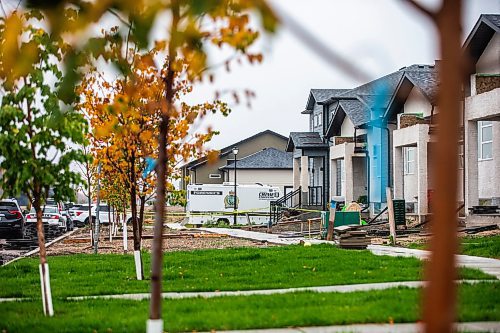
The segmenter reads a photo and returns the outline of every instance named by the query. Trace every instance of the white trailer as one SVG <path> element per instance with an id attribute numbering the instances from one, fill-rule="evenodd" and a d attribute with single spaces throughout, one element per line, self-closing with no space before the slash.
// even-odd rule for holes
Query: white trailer
<path id="1" fill-rule="evenodd" d="M 187 186 L 187 211 L 188 223 L 194 225 L 213 224 L 223 222 L 231 224 L 235 224 L 234 183 L 226 182 L 222 184 L 191 184 Z M 237 185 L 236 189 L 237 211 L 236 224 L 247 224 L 249 223 L 257 225 L 267 224 L 270 219 L 270 202 L 278 199 L 281 195 L 279 187 L 255 184 L 256 185 Z"/>

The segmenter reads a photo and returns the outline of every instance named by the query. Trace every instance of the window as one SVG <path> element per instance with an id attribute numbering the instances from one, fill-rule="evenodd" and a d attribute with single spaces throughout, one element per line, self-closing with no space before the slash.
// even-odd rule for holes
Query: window
<path id="1" fill-rule="evenodd" d="M 492 121 L 478 121 L 478 134 L 479 150 L 478 154 L 479 160 L 483 160 L 492 159 L 492 153 L 493 135 L 492 137 L 493 128 Z"/>
<path id="2" fill-rule="evenodd" d="M 221 177 L 221 175 L 219 174 L 209 174 L 209 178 L 212 179 L 220 179 Z"/>
<path id="3" fill-rule="evenodd" d="M 414 174 L 415 170 L 415 147 L 404 147 L 404 174 Z"/>

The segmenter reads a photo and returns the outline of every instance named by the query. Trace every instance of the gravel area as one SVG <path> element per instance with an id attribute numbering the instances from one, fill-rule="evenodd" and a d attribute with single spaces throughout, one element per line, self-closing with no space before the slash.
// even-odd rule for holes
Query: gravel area
<path id="1" fill-rule="evenodd" d="M 185 251 L 201 249 L 219 249 L 241 247 L 266 247 L 275 245 L 259 242 L 229 237 L 215 237 L 209 233 L 207 238 L 201 237 L 181 237 L 188 234 L 203 234 L 195 229 L 184 231 L 173 230 L 165 228 L 164 233 L 180 238 L 163 238 L 163 248 L 165 252 L 180 251 Z M 90 229 L 86 227 L 79 230 L 66 239 L 54 245 L 47 249 L 47 254 L 52 256 L 57 255 L 65 255 L 83 253 L 93 253 L 93 248 L 90 242 Z M 109 228 L 103 225 L 99 245 L 99 253 L 111 253 L 120 254 L 124 253 L 123 247 L 122 235 L 120 231 L 111 243 L 109 240 Z M 150 251 L 152 246 L 152 239 L 142 239 L 142 249 L 146 251 Z M 128 238 L 128 251 L 130 254 L 133 250 L 133 240 Z M 145 237 L 152 235 L 152 229 L 147 229 L 142 233 Z M 128 233 L 129 238 L 133 235 L 130 227 Z"/>

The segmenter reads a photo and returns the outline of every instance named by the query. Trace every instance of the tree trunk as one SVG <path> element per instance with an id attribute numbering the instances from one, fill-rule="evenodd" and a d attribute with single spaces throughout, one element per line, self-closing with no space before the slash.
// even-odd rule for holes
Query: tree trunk
<path id="1" fill-rule="evenodd" d="M 462 76 L 461 47 L 461 0 L 443 0 L 441 8 L 436 16 L 442 64 L 438 70 L 439 80 L 438 107 L 439 107 L 436 149 L 432 158 L 433 162 L 433 174 L 435 193 L 434 197 L 437 208 L 433 210 L 434 217 L 431 223 L 432 237 L 430 241 L 431 256 L 426 265 L 426 277 L 429 283 L 424 292 L 424 319 L 426 332 L 453 332 L 453 324 L 456 319 L 456 285 L 454 281 L 457 277 L 456 261 L 455 254 L 458 248 L 457 233 L 456 195 L 457 185 L 459 124 Z"/>
<path id="2" fill-rule="evenodd" d="M 165 92 L 166 110 L 162 112 L 159 133 L 157 175 L 157 192 L 155 205 L 156 209 L 154 231 L 154 235 L 152 245 L 152 262 L 151 285 L 150 315 L 147 324 L 147 333 L 161 333 L 163 330 L 163 320 L 161 319 L 162 283 L 162 264 L 163 260 L 162 243 L 163 226 L 165 214 L 166 185 L 168 162 L 167 150 L 168 140 L 169 115 L 173 110 L 174 84 L 175 74 L 169 63 L 169 67 L 165 79 Z M 174 1 L 171 6 L 172 16 L 170 33 L 175 36 L 177 32 L 180 19 L 180 10 L 178 2 Z M 176 46 L 171 38 L 168 48 L 168 56 L 169 62 L 175 61 L 177 55 Z"/>
<path id="3" fill-rule="evenodd" d="M 143 195 L 139 197 L 140 201 L 139 216 L 139 229 L 140 239 L 142 239 L 142 234 L 144 222 L 144 213 L 145 209 L 146 197 L 147 196 Z"/>
<path id="4" fill-rule="evenodd" d="M 35 209 L 37 222 L 37 232 L 39 249 L 40 261 L 40 265 L 39 265 L 41 285 L 42 298 L 44 315 L 53 316 L 54 313 L 51 294 L 50 281 L 49 268 L 46 257 L 45 239 L 43 223 L 42 218 L 43 213 L 41 207 L 41 191 L 35 189 L 35 193 L 33 193 L 34 200 L 33 205 Z"/>
<path id="5" fill-rule="evenodd" d="M 91 212 L 91 204 L 92 200 L 91 195 L 91 180 L 90 173 L 87 173 L 88 194 L 88 215 L 90 230 L 90 237 L 91 247 L 93 244 L 93 226 Z M 87 169 L 88 171 L 88 166 Z"/>
<path id="6" fill-rule="evenodd" d="M 127 253 L 128 249 L 128 231 L 126 211 L 126 208 L 125 203 L 122 208 L 123 224 L 123 243 L 124 253 Z"/>
<path id="7" fill-rule="evenodd" d="M 130 186 L 131 214 L 132 213 L 133 236 L 134 240 L 134 255 L 136 271 L 137 280 L 143 280 L 144 277 L 142 265 L 141 246 L 141 239 L 139 222 L 137 218 L 137 195 L 135 167 L 135 157 L 133 152 L 132 154 L 131 163 Z"/>

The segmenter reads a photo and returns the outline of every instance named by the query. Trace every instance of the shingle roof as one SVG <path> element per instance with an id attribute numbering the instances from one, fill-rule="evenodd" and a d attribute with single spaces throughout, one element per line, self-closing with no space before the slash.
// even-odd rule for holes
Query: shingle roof
<path id="1" fill-rule="evenodd" d="M 232 144 L 221 149 L 220 152 L 219 157 L 224 156 L 232 152 L 232 148 L 235 147 L 262 135 L 269 134 L 273 135 L 279 138 L 284 140 L 288 140 L 288 138 L 280 134 L 270 130 L 265 130 L 249 137 Z M 204 156 L 187 163 L 179 168 L 187 168 L 196 167 L 205 164 L 207 160 L 206 156 Z"/>
<path id="2" fill-rule="evenodd" d="M 346 114 L 352 121 L 354 126 L 358 126 L 370 121 L 370 111 L 367 105 L 358 100 L 341 100 L 339 105 Z"/>
<path id="3" fill-rule="evenodd" d="M 487 20 L 499 29 L 500 29 L 500 14 L 483 14 L 480 16 Z"/>
<path id="4" fill-rule="evenodd" d="M 476 63 L 495 34 L 500 32 L 500 14 L 482 14 L 464 42 L 463 49 L 465 56 L 471 60 L 474 65 Z M 470 75 L 475 70 L 474 66 L 470 66 L 469 73 Z"/>
<path id="5" fill-rule="evenodd" d="M 433 66 L 427 65 L 411 65 L 362 85 L 350 90 L 346 91 L 338 96 L 331 98 L 331 101 L 339 99 L 341 108 L 351 120 L 356 127 L 365 124 L 370 121 L 372 111 L 376 108 L 386 109 L 397 88 L 399 83 L 404 75 L 408 75 L 415 80 L 415 84 L 421 86 L 423 91 L 431 96 L 436 96 L 433 93 L 432 83 L 437 79 L 428 72 L 434 72 Z M 425 80 L 432 80 L 429 84 Z M 380 104 L 375 106 L 375 102 Z"/>
<path id="6" fill-rule="evenodd" d="M 317 104 L 327 100 L 332 97 L 337 96 L 349 90 L 350 89 L 311 89 L 309 95 L 306 105 L 306 109 L 301 113 L 303 114 L 307 114 L 312 112 L 315 104 Z"/>
<path id="7" fill-rule="evenodd" d="M 290 135 L 286 150 L 288 152 L 295 150 L 293 149 L 316 148 L 327 148 L 330 146 L 326 143 L 324 143 L 318 132 L 291 132 Z"/>
<path id="8" fill-rule="evenodd" d="M 267 148 L 262 150 L 237 161 L 237 168 L 240 169 L 293 169 L 293 160 L 292 153 L 279 150 L 275 148 Z M 232 169 L 234 166 L 234 162 L 229 160 L 227 165 L 220 168 L 221 169 Z"/>
<path id="9" fill-rule="evenodd" d="M 433 69 L 429 71 L 409 71 L 405 73 L 405 76 L 408 77 L 411 82 L 423 92 L 423 93 L 434 106 L 437 102 L 438 82 L 437 70 Z"/>

